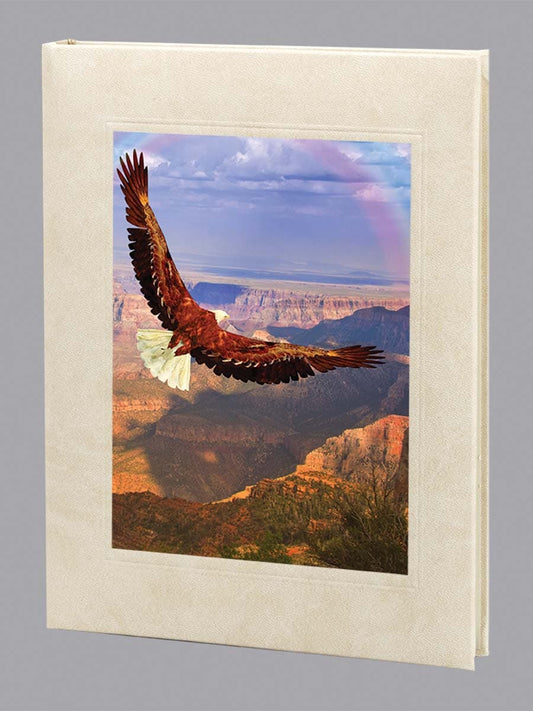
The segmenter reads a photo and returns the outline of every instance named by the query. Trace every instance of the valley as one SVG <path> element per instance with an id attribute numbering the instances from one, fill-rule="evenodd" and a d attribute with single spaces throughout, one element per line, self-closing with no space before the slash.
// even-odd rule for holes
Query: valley
<path id="1" fill-rule="evenodd" d="M 334 348 L 355 343 L 372 344 L 385 351 L 386 363 L 375 369 L 340 369 L 298 382 L 265 386 L 215 376 L 211 370 L 192 362 L 190 391 L 173 390 L 150 376 L 137 353 L 135 338 L 138 328 L 159 328 L 158 320 L 149 312 L 143 296 L 120 273 L 114 287 L 113 515 L 114 547 L 271 560 L 311 565 L 335 565 L 336 553 L 316 548 L 339 537 L 347 507 L 362 506 L 373 477 L 380 494 L 380 516 L 392 506 L 399 536 L 393 565 L 401 573 L 407 562 L 402 517 L 407 515 L 407 445 L 409 389 L 409 307 L 406 292 L 380 286 L 325 288 L 322 294 L 315 284 L 265 284 L 268 288 L 211 280 L 188 284 L 193 296 L 206 308 L 222 308 L 230 314 L 230 328 L 249 336 Z"/>

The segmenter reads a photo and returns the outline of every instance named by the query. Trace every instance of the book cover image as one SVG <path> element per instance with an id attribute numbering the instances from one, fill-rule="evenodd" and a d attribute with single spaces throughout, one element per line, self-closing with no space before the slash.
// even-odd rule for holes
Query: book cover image
<path id="1" fill-rule="evenodd" d="M 411 151 L 408 143 L 114 132 L 113 447 L 113 548 L 402 574 L 408 569 L 409 293 Z"/>

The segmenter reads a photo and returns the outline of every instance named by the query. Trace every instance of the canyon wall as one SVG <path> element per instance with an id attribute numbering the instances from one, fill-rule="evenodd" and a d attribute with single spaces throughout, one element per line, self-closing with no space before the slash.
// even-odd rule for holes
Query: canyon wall
<path id="1" fill-rule="evenodd" d="M 374 298 L 367 295 L 358 296 L 356 290 L 353 296 L 331 296 L 280 289 L 259 289 L 222 284 L 209 286 L 227 288 L 221 289 L 204 289 L 199 295 L 211 299 L 218 295 L 221 301 L 209 301 L 198 299 L 204 307 L 212 309 L 219 308 L 228 312 L 232 321 L 238 324 L 249 324 L 249 328 L 276 326 L 308 329 L 325 320 L 337 320 L 352 314 L 357 310 L 377 306 L 392 310 L 400 309 L 408 304 L 407 298 L 392 298 L 376 294 Z M 151 314 L 144 298 L 141 294 L 126 293 L 121 285 L 116 282 L 114 288 L 114 322 L 121 325 L 117 332 L 128 330 L 128 326 L 139 328 L 159 327 L 159 323 L 156 317 Z M 192 296 L 198 297 L 192 288 Z"/>

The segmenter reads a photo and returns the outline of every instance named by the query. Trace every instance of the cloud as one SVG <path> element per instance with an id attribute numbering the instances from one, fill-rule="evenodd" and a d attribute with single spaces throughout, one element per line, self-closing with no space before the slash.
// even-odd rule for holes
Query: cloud
<path id="1" fill-rule="evenodd" d="M 364 151 L 359 148 L 355 148 L 352 143 L 347 143 L 346 145 L 342 145 L 339 147 L 339 151 L 348 158 L 354 163 L 361 160 L 364 156 Z"/>
<path id="2" fill-rule="evenodd" d="M 385 143 L 371 142 L 363 142 L 354 144 L 350 142 L 345 146 L 341 146 L 340 151 L 354 163 L 358 166 L 409 166 L 410 162 L 410 144 Z"/>
<path id="3" fill-rule="evenodd" d="M 148 168 L 152 174 L 156 174 L 160 170 L 162 166 L 168 168 L 170 165 L 170 161 L 164 157 L 148 152 L 143 152 L 144 163 Z M 115 163 L 118 169 L 120 167 L 120 158 L 124 158 L 125 153 L 128 153 L 132 158 L 133 151 L 136 147 L 134 143 L 132 145 L 120 146 L 120 148 L 115 147 Z M 114 183 L 119 184 L 118 176 L 115 171 L 114 178 Z"/>
<path id="4" fill-rule="evenodd" d="M 396 147 L 396 151 L 398 155 L 404 158 L 409 158 L 410 160 L 411 154 L 411 145 L 409 144 L 397 144 Z"/>
<path id="5" fill-rule="evenodd" d="M 393 203 L 396 204 L 407 204 L 410 200 L 410 190 L 408 186 L 390 187 L 386 185 L 373 183 L 370 183 L 355 191 L 354 196 L 357 200 L 368 202 Z"/>
<path id="6" fill-rule="evenodd" d="M 144 155 L 144 163 L 148 168 L 153 170 L 158 168 L 163 165 L 168 166 L 170 165 L 170 161 L 160 156 L 148 153 Z"/>
<path id="7" fill-rule="evenodd" d="M 357 190 L 356 189 L 354 196 L 357 200 L 373 202 L 386 202 L 386 196 L 384 190 L 379 185 L 375 184 L 369 184 Z"/>
<path id="8" fill-rule="evenodd" d="M 279 180 L 336 180 L 335 175 L 328 169 L 323 166 L 311 155 L 301 150 L 296 142 L 286 139 L 267 139 L 247 138 L 242 140 L 242 144 L 238 151 L 226 158 L 218 168 L 218 175 L 233 180 L 268 182 L 274 179 Z"/>
<path id="9" fill-rule="evenodd" d="M 221 136 L 181 135 L 174 138 L 151 134 L 121 133 L 116 138 L 116 159 L 134 146 L 143 152 L 150 171 L 150 200 L 172 248 L 179 255 L 185 246 L 204 255 L 219 250 L 221 243 L 231 258 L 241 259 L 243 254 L 255 259 L 266 253 L 273 259 L 298 259 L 311 248 L 318 261 L 332 261 L 357 267 L 388 268 L 378 240 L 408 245 L 410 185 L 410 146 L 406 144 L 383 144 L 370 142 L 302 140 Z M 117 186 L 115 207 L 117 244 L 124 245 L 124 208 L 122 196 Z"/>
<path id="10" fill-rule="evenodd" d="M 151 153 L 148 147 L 143 150 L 150 173 L 151 200 L 154 206 L 176 210 L 222 210 L 249 212 L 256 210 L 264 214 L 288 215 L 292 212 L 309 216 L 341 215 L 349 209 L 350 202 L 384 203 L 389 202 L 407 204 L 409 200 L 410 176 L 410 144 L 339 141 L 320 141 L 312 139 L 285 139 L 197 135 L 193 136 L 180 136 L 180 140 L 167 145 L 164 151 Z M 119 146 L 121 154 L 133 142 L 142 147 L 142 138 L 124 134 Z"/>

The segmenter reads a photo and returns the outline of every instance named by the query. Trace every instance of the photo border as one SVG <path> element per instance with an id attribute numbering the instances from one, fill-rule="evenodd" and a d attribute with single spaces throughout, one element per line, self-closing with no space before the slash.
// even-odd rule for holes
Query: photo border
<path id="1" fill-rule="evenodd" d="M 106 152 L 104 160 L 111 198 L 108 204 L 108 225 L 113 248 L 113 179 L 116 168 L 114 161 L 114 132 L 187 135 L 300 139 L 411 144 L 411 192 L 409 254 L 410 333 L 409 350 L 409 453 L 408 476 L 408 574 L 402 574 L 300 565 L 231 559 L 216 557 L 113 548 L 111 538 L 102 553 L 108 560 L 154 566 L 168 566 L 184 570 L 194 570 L 209 574 L 222 571 L 226 574 L 241 576 L 273 576 L 278 578 L 315 580 L 332 584 L 349 582 L 362 586 L 393 587 L 405 589 L 418 589 L 419 536 L 417 522 L 420 515 L 418 500 L 418 480 L 420 469 L 419 419 L 421 408 L 420 379 L 413 379 L 412 374 L 421 366 L 419 332 L 416 323 L 420 313 L 421 279 L 423 264 L 420 235 L 422 227 L 423 209 L 421 194 L 423 163 L 423 133 L 410 131 L 379 131 L 375 129 L 335 128 L 320 126 L 291 126 L 280 124 L 209 122 L 182 123 L 158 121 L 129 121 L 117 119 L 106 121 Z M 108 497 L 103 526 L 107 532 L 112 531 L 112 494 Z M 113 278 L 112 273 L 109 290 L 112 304 Z M 112 488 L 112 463 L 109 482 Z"/>

